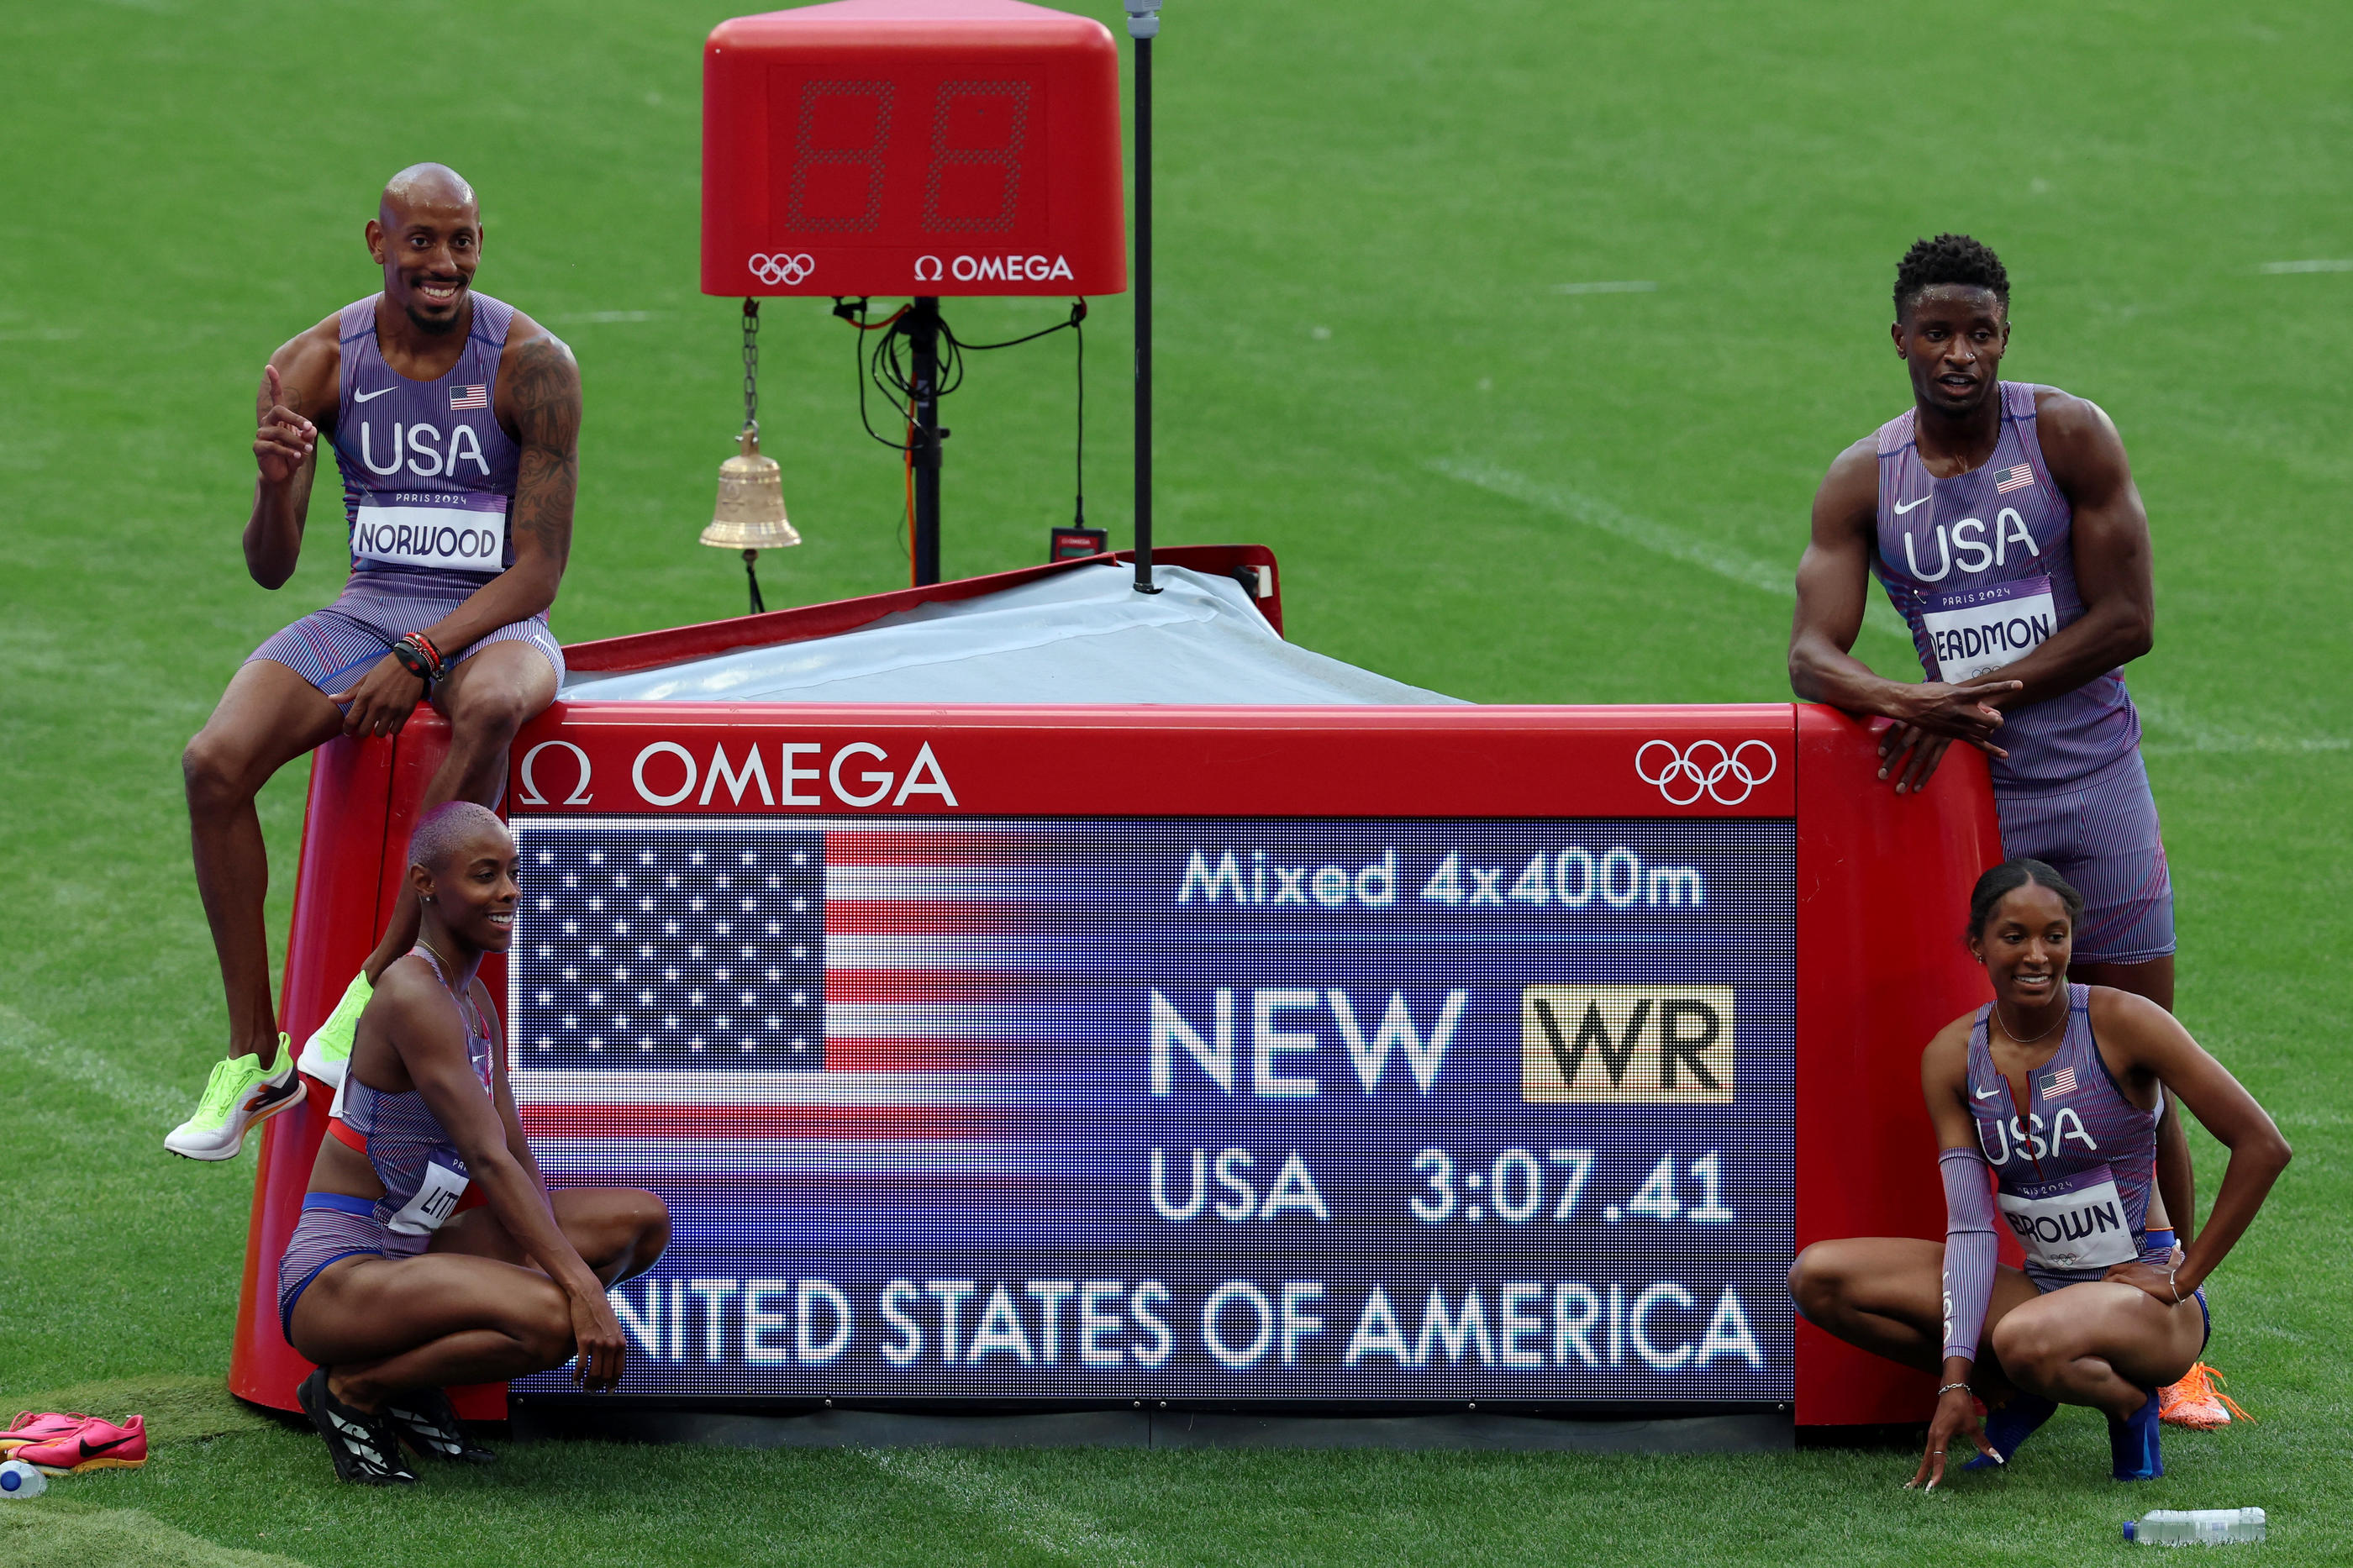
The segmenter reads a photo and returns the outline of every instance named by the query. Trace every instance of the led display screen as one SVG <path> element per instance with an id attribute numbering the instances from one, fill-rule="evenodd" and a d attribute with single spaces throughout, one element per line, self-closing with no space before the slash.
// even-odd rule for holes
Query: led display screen
<path id="1" fill-rule="evenodd" d="M 644 1185 L 669 1202 L 675 1239 L 656 1269 L 611 1293 L 632 1347 L 624 1393 L 692 1397 L 1776 1402 L 1791 1398 L 1794 826 L 1786 819 L 654 818 L 519 816 L 526 904 L 508 975 L 512 1081 L 551 1183 Z M 561 1372 L 516 1384 L 519 1393 L 568 1391 Z"/>

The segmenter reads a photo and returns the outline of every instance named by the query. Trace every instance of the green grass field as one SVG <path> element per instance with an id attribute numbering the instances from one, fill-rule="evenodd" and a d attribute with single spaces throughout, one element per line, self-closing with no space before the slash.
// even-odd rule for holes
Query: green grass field
<path id="1" fill-rule="evenodd" d="M 542 1445 L 396 1498 L 336 1488 L 315 1442 L 244 1411 L 221 1393 L 253 1160 L 200 1168 L 162 1152 L 224 1037 L 216 974 L 188 868 L 176 757 L 241 658 L 269 631 L 331 597 L 343 568 L 331 521 L 286 592 L 263 594 L 240 568 L 254 381 L 273 346 L 375 283 L 358 236 L 384 175 L 424 156 L 456 163 L 483 192 L 489 239 L 480 280 L 571 341 L 587 388 L 577 544 L 555 625 L 572 641 L 738 611 L 736 562 L 694 543 L 737 418 L 733 303 L 696 294 L 700 38 L 723 11 L 612 0 L 473 6 L 124 0 L 0 10 L 9 172 L 0 221 L 0 1405 L 146 1411 L 160 1442 L 145 1470 L 62 1480 L 39 1502 L 0 1505 L 0 1562 L 187 1564 L 932 1563 L 2106 1562 L 2123 1517 L 2152 1506 L 2267 1506 L 2266 1562 L 2344 1561 L 2353 1392 L 2332 1350 L 2353 1331 L 2344 1244 L 2353 1080 L 2346 1058 L 2353 558 L 2340 540 L 2353 470 L 2335 389 L 2353 340 L 2353 272 L 2264 265 L 2353 258 L 2353 10 L 2315 0 L 1926 8 L 1866 4 L 1172 3 L 1161 47 L 1161 538 L 1264 541 L 1281 553 L 1293 637 L 1396 677 L 1482 700 L 1783 700 L 1788 578 L 1821 468 L 1906 395 L 1883 331 L 1894 258 L 1919 234 L 1967 228 L 2000 247 L 2016 288 L 2010 374 L 2095 397 L 2124 430 L 2156 528 L 2159 646 L 2133 669 L 2178 887 L 2182 1016 L 2276 1114 L 2301 1157 L 2215 1285 L 2217 1361 L 2262 1424 L 2168 1441 L 2168 1479 L 2126 1495 L 2106 1480 L 2096 1420 L 2071 1412 L 2007 1475 L 1928 1499 L 1898 1491 L 1911 1457 L 1882 1448 L 1697 1459 L 1239 1452 L 770 1452 Z M 903 583 L 897 459 L 858 432 L 848 331 L 808 302 L 769 310 L 763 420 L 807 547 L 765 563 L 772 605 L 867 593 Z M 1065 339 L 982 357 L 950 405 L 946 570 L 962 575 L 1031 563 L 1069 506 L 1070 349 Z M 1125 530 L 1126 301 L 1101 300 L 1092 323 L 1091 519 Z M 293 769 L 265 795 L 283 931 L 304 776 Z M 974 339 L 1046 324 L 1050 301 L 954 306 Z M 1911 668 L 1897 638 L 1867 629 L 1862 652 L 1885 670 Z M 2197 1140 L 2209 1196 L 2221 1151 Z"/>

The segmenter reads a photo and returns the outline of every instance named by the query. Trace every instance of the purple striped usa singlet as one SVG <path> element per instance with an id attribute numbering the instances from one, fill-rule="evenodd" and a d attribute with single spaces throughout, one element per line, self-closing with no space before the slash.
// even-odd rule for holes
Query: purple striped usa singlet
<path id="1" fill-rule="evenodd" d="M 2126 1099 L 2101 1056 L 2090 1024 L 2088 986 L 2069 985 L 2069 1012 L 2060 1045 L 2048 1063 L 2028 1074 L 2030 1095 L 2023 1107 L 2014 1104 L 2010 1086 L 1992 1062 L 1989 1043 L 1990 1002 L 1978 1011 L 1968 1041 L 1967 1088 L 1981 1151 L 1996 1177 L 2001 1215 L 2026 1252 L 2026 1273 L 2042 1290 L 2097 1279 L 2114 1264 L 2145 1259 L 2163 1267 L 2168 1248 L 2151 1246 L 2144 1221 L 2154 1177 L 2155 1129 L 2161 1110 L 2144 1110 Z"/>
<path id="2" fill-rule="evenodd" d="M 385 1191 L 372 1216 L 381 1225 L 391 1226 L 426 1186 L 430 1166 L 438 1166 L 459 1184 L 448 1198 L 452 1205 L 471 1176 L 457 1147 L 418 1091 L 382 1092 L 364 1083 L 354 1072 L 347 1072 L 334 1115 L 364 1141 L 364 1153 Z M 452 991 L 467 1026 L 470 1060 L 487 1094 L 491 1084 L 492 1039 L 488 1023 L 470 1001 Z M 419 946 L 410 951 L 424 959 L 448 989 L 447 976 L 430 952 Z"/>
<path id="3" fill-rule="evenodd" d="M 1984 466 L 1949 479 L 1933 478 L 1918 456 L 1914 407 L 1881 426 L 1876 435 L 1878 492 L 1873 567 L 1892 603 L 1908 623 L 1927 679 L 1956 683 L 1982 678 L 2018 659 L 2084 614 L 2072 554 L 2072 506 L 2050 476 L 2037 436 L 2036 384 L 2000 382 L 2001 427 L 1996 448 Z M 2112 669 L 2070 692 L 2040 703 L 2008 710 L 1998 739 L 2009 757 L 1989 760 L 1997 794 L 2033 795 L 2078 783 L 2118 763 L 2137 748 L 2141 726 L 2119 669 Z"/>
<path id="4" fill-rule="evenodd" d="M 515 310 L 499 300 L 475 292 L 468 337 L 455 365 L 434 382 L 414 381 L 391 369 L 381 354 L 375 331 L 380 294 L 352 303 L 340 312 L 341 374 L 333 446 L 343 481 L 353 572 L 391 590 L 462 599 L 514 563 L 510 515 L 519 468 L 520 449 L 501 426 L 494 414 L 497 372 Z"/>

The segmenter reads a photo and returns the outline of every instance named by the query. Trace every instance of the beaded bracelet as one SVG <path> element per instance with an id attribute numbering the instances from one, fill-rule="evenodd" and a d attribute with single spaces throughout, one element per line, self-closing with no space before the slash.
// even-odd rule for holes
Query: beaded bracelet
<path id="1" fill-rule="evenodd" d="M 1970 1392 L 1969 1385 L 1965 1383 L 1952 1383 L 1941 1385 L 1936 1392 L 1936 1395 L 1940 1397 L 1947 1393 L 1954 1391 Z"/>

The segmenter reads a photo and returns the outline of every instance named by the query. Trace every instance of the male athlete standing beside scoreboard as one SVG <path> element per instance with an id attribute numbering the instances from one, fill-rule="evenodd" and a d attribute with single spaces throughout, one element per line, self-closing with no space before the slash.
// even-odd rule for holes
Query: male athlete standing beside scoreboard
<path id="1" fill-rule="evenodd" d="M 269 637 L 245 663 L 184 757 L 197 880 L 222 966 L 231 1040 L 194 1115 L 165 1139 L 171 1152 L 205 1161 L 233 1158 L 248 1128 L 301 1099 L 289 1042 L 278 1032 L 262 918 L 268 868 L 253 799 L 278 768 L 334 737 L 396 734 L 420 700 L 429 699 L 450 721 L 451 749 L 426 788 L 421 812 L 459 798 L 494 805 L 503 790 L 512 736 L 554 698 L 564 658 L 545 619 L 568 558 L 576 483 L 581 381 L 568 348 L 525 315 L 471 289 L 483 236 L 473 190 L 450 168 L 425 163 L 393 176 L 364 234 L 385 289 L 329 316 L 272 354 L 260 387 L 255 454 L 260 475 L 243 544 L 249 574 L 272 590 L 292 574 L 301 544 L 321 435 L 332 441 L 342 475 L 353 572 L 338 600 Z M 301 1056 L 301 1070 L 339 1085 L 374 976 L 408 950 L 419 929 L 416 896 L 404 889 L 384 939 Z"/>
<path id="2" fill-rule="evenodd" d="M 1997 372 L 2010 334 L 2007 273 L 1991 249 L 1963 235 L 1915 242 L 1898 267 L 1893 342 L 1909 369 L 1915 405 L 1839 454 L 1814 499 L 1810 540 L 1799 568 L 1789 674 L 1799 697 L 1895 721 L 1881 741 L 1882 773 L 1899 793 L 1922 787 L 1954 739 L 1987 752 L 2006 853 L 2055 866 L 2086 899 L 2070 977 L 2173 1005 L 2175 937 L 2169 875 L 2139 743 L 2140 725 L 2119 668 L 2151 647 L 2154 613 L 2148 522 L 2118 432 L 2100 407 L 2053 387 L 2000 381 Z M 1927 679 L 1917 684 L 1882 679 L 1852 656 L 1873 572 L 1911 628 Z M 2195 1224 L 2187 1142 L 2169 1100 L 2158 1140 L 2162 1205 L 2186 1247 Z"/>

